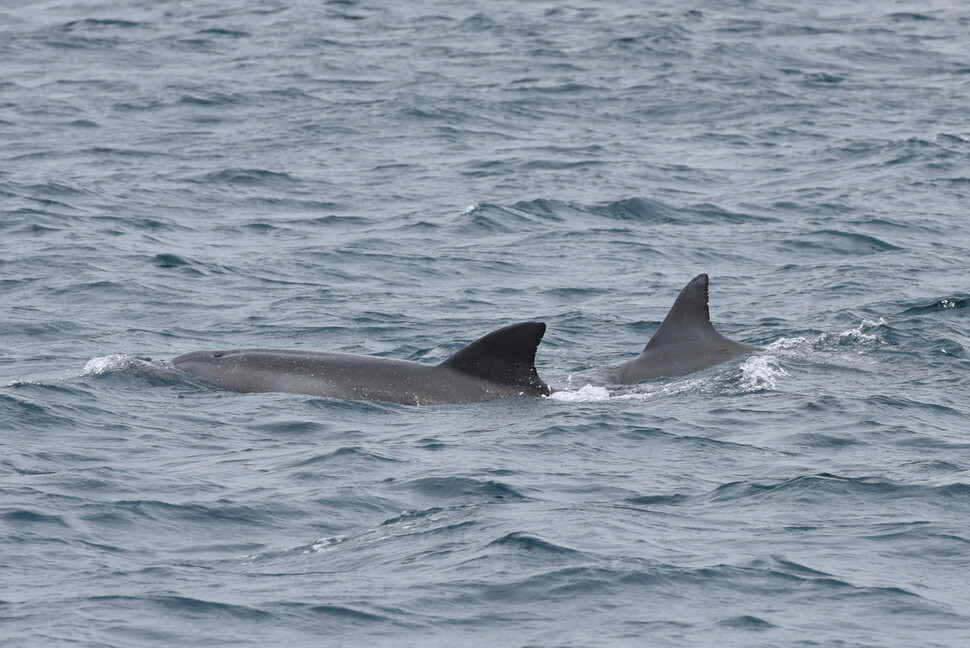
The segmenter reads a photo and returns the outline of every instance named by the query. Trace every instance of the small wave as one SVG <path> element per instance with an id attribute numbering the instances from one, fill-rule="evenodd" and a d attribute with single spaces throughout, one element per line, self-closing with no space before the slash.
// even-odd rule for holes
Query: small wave
<path id="1" fill-rule="evenodd" d="M 364 627 L 371 628 L 380 625 L 387 625 L 405 628 L 421 627 L 410 618 L 402 614 L 397 618 L 392 614 L 382 614 L 369 612 L 359 608 L 366 604 L 361 603 L 356 607 L 327 603 L 317 603 L 311 604 L 301 601 L 284 601 L 273 605 L 274 610 L 273 614 L 278 617 L 283 612 L 287 617 L 298 616 L 326 624 L 327 633 L 333 633 L 336 626 Z M 330 645 L 342 645 L 338 639 L 336 642 L 324 642 Z"/>
<path id="2" fill-rule="evenodd" d="M 356 465 L 366 463 L 386 462 L 391 463 L 398 463 L 400 460 L 367 450 L 359 446 L 344 446 L 336 450 L 301 459 L 283 466 L 287 468 L 304 468 L 336 463 L 343 467 L 349 464 Z M 284 424 L 284 429 L 288 431 L 294 426 L 298 425 L 302 428 L 314 430 L 318 430 L 318 424 L 302 422 Z M 267 429 L 276 430 L 278 426 L 256 426 L 256 429 Z"/>
<path id="3" fill-rule="evenodd" d="M 411 511 L 407 510 L 401 511 L 399 515 L 385 520 L 381 523 L 381 526 L 396 524 L 404 521 L 427 517 L 435 519 L 437 515 L 445 510 L 440 507 L 434 506 L 429 508 L 414 510 Z"/>
<path id="4" fill-rule="evenodd" d="M 402 484 L 401 488 L 436 500 L 449 499 L 483 498 L 499 500 L 523 500 L 527 498 L 510 486 L 501 482 L 493 481 L 482 481 L 465 477 L 428 477 L 410 481 Z"/>
<path id="5" fill-rule="evenodd" d="M 764 630 L 779 627 L 758 617 L 747 615 L 743 615 L 722 620 L 718 622 L 719 625 L 732 628 L 747 630 Z"/>
<path id="6" fill-rule="evenodd" d="M 239 30 L 220 28 L 210 28 L 197 31 L 196 33 L 201 35 L 222 36 L 233 38 L 244 38 L 252 36 L 249 32 Z"/>
<path id="7" fill-rule="evenodd" d="M 894 22 L 931 22 L 937 19 L 927 14 L 922 13 L 901 11 L 888 14 L 886 17 Z"/>
<path id="8" fill-rule="evenodd" d="M 55 429 L 73 429 L 77 424 L 75 419 L 64 413 L 62 409 L 51 403 L 49 395 L 38 397 L 27 394 L 12 394 L 0 393 L 0 420 L 28 422 L 34 426 Z M 12 382 L 8 387 L 27 391 L 54 392 L 63 391 L 62 387 L 41 382 L 20 380 Z"/>
<path id="9" fill-rule="evenodd" d="M 904 315 L 918 315 L 962 309 L 970 308 L 970 298 L 963 296 L 959 297 L 952 297 L 940 299 L 932 303 L 924 305 L 911 307 L 901 313 Z"/>
<path id="10" fill-rule="evenodd" d="M 68 22 L 61 25 L 60 29 L 64 31 L 71 31 L 87 29 L 95 30 L 100 29 L 124 29 L 140 27 L 144 26 L 143 23 L 117 19 L 98 19 L 86 18 Z"/>
<path id="11" fill-rule="evenodd" d="M 12 526 L 23 527 L 32 526 L 40 524 L 62 527 L 70 527 L 60 516 L 47 514 L 25 509 L 13 509 L 0 514 L 0 520 Z"/>
<path id="12" fill-rule="evenodd" d="M 277 172 L 261 169 L 228 168 L 220 171 L 212 172 L 196 178 L 192 181 L 204 184 L 226 185 L 233 186 L 287 186 L 295 184 L 300 181 L 286 173 Z"/>
<path id="13" fill-rule="evenodd" d="M 522 203 L 511 207 L 488 203 L 482 203 L 466 208 L 462 213 L 461 224 L 478 230 L 494 233 L 498 232 L 511 233 L 522 231 L 531 231 L 541 225 L 547 214 L 536 214 L 522 208 Z"/>
<path id="14" fill-rule="evenodd" d="M 793 443 L 803 446 L 820 448 L 839 449 L 849 446 L 860 445 L 867 445 L 864 440 L 854 437 L 841 434 L 828 434 L 821 432 L 804 432 L 794 434 L 789 437 Z"/>
<path id="15" fill-rule="evenodd" d="M 152 260 L 155 265 L 162 268 L 174 268 L 188 266 L 193 263 L 177 255 L 169 253 L 161 253 L 155 255 Z"/>
<path id="16" fill-rule="evenodd" d="M 369 624 L 376 622 L 386 622 L 390 620 L 389 618 L 381 615 L 372 614 L 344 606 L 334 605 L 315 605 L 306 608 L 311 612 L 317 615 L 322 615 L 350 621 L 357 621 Z"/>
<path id="17" fill-rule="evenodd" d="M 678 493 L 670 495 L 648 495 L 632 497 L 625 500 L 626 503 L 637 506 L 653 506 L 676 505 L 681 504 L 689 497 Z"/>
<path id="18" fill-rule="evenodd" d="M 628 221 L 628 220 L 661 224 L 673 222 L 678 220 L 675 210 L 660 202 L 641 198 L 629 198 L 600 205 L 589 210 L 593 213 L 612 219 Z"/>
<path id="19" fill-rule="evenodd" d="M 473 225 L 493 231 L 511 232 L 543 225 L 567 226 L 568 230 L 587 232 L 592 222 L 600 221 L 600 226 L 613 228 L 629 226 L 634 223 L 658 225 L 669 224 L 728 223 L 737 224 L 752 221 L 769 221 L 774 219 L 733 212 L 709 203 L 680 206 L 671 205 L 657 200 L 639 197 L 631 197 L 605 203 L 589 204 L 542 198 L 529 201 L 520 201 L 511 206 L 498 204 L 484 203 L 470 205 L 462 211 L 462 217 L 470 217 Z M 533 161 L 533 166 L 541 164 Z"/>
<path id="20" fill-rule="evenodd" d="M 310 435 L 319 433 L 329 428 L 324 422 L 312 420 L 303 420 L 283 419 L 253 425 L 253 430 L 258 430 L 264 433 L 276 436 L 285 436 Z M 287 465 L 287 467 L 298 467 L 312 464 L 314 459 L 304 459 L 292 464 Z M 336 455 L 341 452 L 339 451 L 326 456 Z"/>
<path id="21" fill-rule="evenodd" d="M 213 601 L 184 596 L 168 595 L 153 595 L 137 596 L 115 595 L 91 596 L 90 601 L 107 601 L 122 608 L 137 603 L 142 603 L 162 610 L 180 615 L 196 615 L 207 614 L 248 620 L 261 619 L 266 620 L 272 617 L 269 612 L 250 606 Z"/>
<path id="22" fill-rule="evenodd" d="M 489 546 L 493 546 L 510 547 L 526 551 L 543 553 L 557 555 L 566 555 L 581 554 L 577 550 L 566 547 L 527 533 L 517 532 L 513 532 L 491 542 Z"/>
<path id="23" fill-rule="evenodd" d="M 807 504 L 840 500 L 852 502 L 880 500 L 887 503 L 910 501 L 919 501 L 923 506 L 930 505 L 948 506 L 951 500 L 963 500 L 970 492 L 970 483 L 956 482 L 940 485 L 909 484 L 887 479 L 871 477 L 851 477 L 828 473 L 817 473 L 761 482 L 751 481 L 739 481 L 723 484 L 715 489 L 691 498 L 694 502 L 754 502 L 763 503 L 767 501 Z"/>
<path id="24" fill-rule="evenodd" d="M 284 516 L 298 508 L 298 504 L 291 504 L 283 502 L 264 502 L 255 507 L 239 503 L 235 504 L 219 501 L 177 503 L 153 499 L 123 499 L 113 502 L 118 514 L 141 520 L 149 520 L 175 527 L 186 525 L 204 524 L 217 525 L 221 524 L 242 526 L 261 523 L 278 516 Z"/>
<path id="25" fill-rule="evenodd" d="M 362 547 L 385 543 L 390 539 L 406 536 L 413 537 L 426 535 L 433 536 L 463 531 L 477 524 L 473 520 L 467 519 L 456 521 L 455 515 L 465 517 L 473 515 L 478 506 L 472 504 L 460 504 L 456 506 L 443 507 L 433 506 L 428 508 L 402 512 L 398 515 L 387 519 L 377 525 L 353 534 L 339 534 L 322 537 L 311 544 L 280 550 L 274 550 L 245 556 L 243 560 L 248 563 L 281 558 L 288 561 L 293 554 L 308 555 L 326 553 L 341 549 L 350 554 L 359 554 Z"/>
<path id="26" fill-rule="evenodd" d="M 832 230 L 825 230 L 795 236 L 784 243 L 785 252 L 811 253 L 816 254 L 820 252 L 847 257 L 857 257 L 891 251 L 901 250 L 899 247 L 870 235 Z"/>

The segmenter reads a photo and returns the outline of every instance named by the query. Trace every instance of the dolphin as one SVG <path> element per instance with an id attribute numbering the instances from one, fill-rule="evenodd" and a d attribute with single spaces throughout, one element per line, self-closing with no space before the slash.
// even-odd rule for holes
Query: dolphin
<path id="1" fill-rule="evenodd" d="M 595 368 L 572 374 L 569 378 L 571 386 L 580 385 L 631 384 L 650 379 L 683 376 L 718 364 L 739 356 L 762 350 L 756 347 L 732 341 L 719 334 L 711 324 L 708 304 L 709 278 L 707 274 L 700 274 L 689 282 L 682 290 L 667 315 L 642 352 L 636 358 L 618 364 Z"/>
<path id="2" fill-rule="evenodd" d="M 212 386 L 239 392 L 287 392 L 348 400 L 379 401 L 411 405 L 469 403 L 518 396 L 547 396 L 552 392 L 538 375 L 534 364 L 536 351 L 547 327 L 542 322 L 524 322 L 498 329 L 474 341 L 438 365 L 360 354 L 277 349 L 242 349 L 219 351 L 194 351 L 176 357 L 171 362 L 182 371 Z"/>

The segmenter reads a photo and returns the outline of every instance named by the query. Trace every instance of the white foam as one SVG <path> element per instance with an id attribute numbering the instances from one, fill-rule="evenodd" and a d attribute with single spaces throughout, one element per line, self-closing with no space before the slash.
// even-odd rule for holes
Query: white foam
<path id="1" fill-rule="evenodd" d="M 806 349 L 811 347 L 813 342 L 804 337 L 796 337 L 792 338 L 780 338 L 769 344 L 766 348 L 767 351 L 782 351 Z"/>
<path id="2" fill-rule="evenodd" d="M 783 357 L 791 352 L 806 353 L 832 346 L 852 346 L 859 345 L 866 346 L 878 344 L 882 341 L 875 331 L 881 327 L 887 326 L 885 319 L 880 318 L 876 320 L 864 319 L 858 326 L 838 333 L 822 333 L 813 339 L 803 337 L 779 338 L 766 347 L 766 351 L 780 353 Z"/>
<path id="3" fill-rule="evenodd" d="M 82 375 L 99 375 L 123 371 L 135 365 L 139 361 L 133 357 L 127 354 L 111 354 L 105 356 L 95 357 L 88 361 L 82 371 Z"/>
<path id="4" fill-rule="evenodd" d="M 107 374 L 122 374 L 132 376 L 143 376 L 166 379 L 178 376 L 178 370 L 166 361 L 160 360 L 155 361 L 145 360 L 126 354 L 121 353 L 95 357 L 88 361 L 80 373 L 81 376 L 99 376 Z"/>
<path id="5" fill-rule="evenodd" d="M 338 535 L 331 537 L 323 538 L 318 540 L 309 547 L 304 553 L 317 553 L 331 550 L 337 545 L 345 541 L 349 537 L 345 535 Z"/>
<path id="6" fill-rule="evenodd" d="M 762 354 L 749 357 L 740 366 L 742 374 L 740 381 L 740 387 L 743 392 L 748 393 L 763 391 L 771 391 L 777 389 L 777 379 L 791 375 L 781 367 L 778 359 L 774 356 Z"/>
<path id="7" fill-rule="evenodd" d="M 708 385 L 708 379 L 703 378 L 697 379 L 681 378 L 673 382 L 659 383 L 644 382 L 631 387 L 637 390 L 632 392 L 624 388 L 619 391 L 612 391 L 602 386 L 586 385 L 576 390 L 558 391 L 551 394 L 548 398 L 562 402 L 579 403 L 614 401 L 636 401 L 643 402 L 676 395 L 704 390 Z"/>
<path id="8" fill-rule="evenodd" d="M 857 344 L 868 345 L 878 343 L 880 339 L 878 335 L 868 332 L 882 326 L 886 326 L 887 322 L 882 317 L 877 321 L 875 320 L 865 319 L 856 327 L 842 332 L 838 334 L 828 334 L 824 333 L 819 336 L 816 341 L 817 344 L 824 344 L 833 340 L 838 345 L 853 344 Z"/>
<path id="9" fill-rule="evenodd" d="M 862 323 L 857 327 L 843 333 L 844 336 L 849 336 L 849 340 L 857 337 L 864 342 L 874 342 L 879 340 L 877 335 L 868 333 L 868 331 L 887 326 L 887 322 L 883 317 L 878 320 L 863 319 Z"/>
<path id="10" fill-rule="evenodd" d="M 610 399 L 610 393 L 608 389 L 604 387 L 591 385 L 585 385 L 577 390 L 563 391 L 557 391 L 551 394 L 548 398 L 559 401 L 577 403 L 606 401 Z"/>

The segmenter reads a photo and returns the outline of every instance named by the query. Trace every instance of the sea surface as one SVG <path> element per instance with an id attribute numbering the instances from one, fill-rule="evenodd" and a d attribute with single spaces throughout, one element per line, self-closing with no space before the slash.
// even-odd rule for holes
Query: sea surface
<path id="1" fill-rule="evenodd" d="M 954 647 L 970 645 L 970 9 L 964 0 L 749 0 L 621 1 L 1 0 L 0 5 L 0 644 L 7 647 L 381 646 L 594 647 Z M 529 319 L 548 323 L 536 364 L 553 397 L 417 407 L 278 394 L 227 393 L 193 382 L 168 362 L 188 350 L 259 346 L 354 352 L 436 363 L 490 330 Z M 688 376 L 620 387 L 571 389 L 571 374 L 638 355 L 683 285 L 700 272 L 711 275 L 711 314 L 719 332 L 765 350 Z"/>

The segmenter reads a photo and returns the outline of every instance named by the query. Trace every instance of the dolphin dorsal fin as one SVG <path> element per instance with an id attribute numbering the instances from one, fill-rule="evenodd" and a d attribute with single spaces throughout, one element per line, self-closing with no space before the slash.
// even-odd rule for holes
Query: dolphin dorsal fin
<path id="1" fill-rule="evenodd" d="M 466 346 L 439 365 L 489 381 L 518 386 L 543 395 L 548 395 L 550 391 L 547 385 L 539 377 L 534 364 L 537 349 L 546 329 L 545 324 L 540 322 L 526 322 L 508 326 L 489 333 Z"/>
<path id="2" fill-rule="evenodd" d="M 688 283 L 681 291 L 661 325 L 648 342 L 644 351 L 654 349 L 664 345 L 686 343 L 710 335 L 721 337 L 714 328 L 710 320 L 708 301 L 709 279 L 708 274 L 700 274 Z"/>

